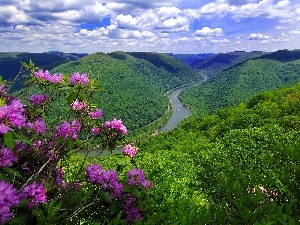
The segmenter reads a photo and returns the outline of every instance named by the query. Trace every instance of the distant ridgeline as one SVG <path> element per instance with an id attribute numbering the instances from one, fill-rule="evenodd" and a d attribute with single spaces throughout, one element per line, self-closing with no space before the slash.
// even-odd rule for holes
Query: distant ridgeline
<path id="1" fill-rule="evenodd" d="M 196 69 L 202 73 L 211 77 L 215 75 L 215 73 L 220 72 L 231 67 L 244 62 L 252 58 L 261 56 L 268 53 L 257 51 L 248 52 L 242 51 L 236 51 L 234 52 L 223 53 L 215 54 L 211 53 L 203 54 L 169 54 L 172 56 L 185 63 L 195 69 Z"/>
<path id="2" fill-rule="evenodd" d="M 19 72 L 21 68 L 21 62 L 25 62 L 28 63 L 30 59 L 35 63 L 35 65 L 45 70 L 50 70 L 59 65 L 65 63 L 69 61 L 76 60 L 87 55 L 88 54 L 66 53 L 55 51 L 51 51 L 49 52 L 40 53 L 14 52 L 0 52 L 0 75 L 6 80 L 10 80 L 14 79 Z M 15 90 L 19 89 L 20 82 L 12 88 Z"/>
<path id="3" fill-rule="evenodd" d="M 187 90 L 180 96 L 187 105 L 194 109 L 195 114 L 202 115 L 213 113 L 222 108 L 235 105 L 241 102 L 245 102 L 258 93 L 274 89 L 278 87 L 286 86 L 290 86 L 300 81 L 300 50 L 295 50 L 291 51 L 287 50 L 282 50 L 272 53 L 253 53 L 261 56 L 253 57 L 247 60 L 233 65 L 228 66 L 228 68 L 220 72 L 216 71 L 208 82 L 200 86 Z M 212 60 L 217 58 L 213 57 L 206 60 L 206 64 Z M 210 68 L 214 67 L 214 64 L 210 64 Z"/>

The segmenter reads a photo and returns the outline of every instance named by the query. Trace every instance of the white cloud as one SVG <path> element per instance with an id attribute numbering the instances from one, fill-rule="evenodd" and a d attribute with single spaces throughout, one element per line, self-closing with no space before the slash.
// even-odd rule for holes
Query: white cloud
<path id="1" fill-rule="evenodd" d="M 246 39 L 251 40 L 268 40 L 272 37 L 264 35 L 260 33 L 254 33 L 250 34 L 250 36 Z"/>
<path id="2" fill-rule="evenodd" d="M 199 37 L 211 37 L 224 35 L 223 34 L 222 28 L 214 28 L 212 29 L 208 27 L 204 27 L 200 30 L 197 30 L 194 34 L 194 36 Z"/>
<path id="3" fill-rule="evenodd" d="M 230 43 L 231 41 L 227 39 L 224 39 L 220 40 L 209 40 L 213 43 Z"/>
<path id="4" fill-rule="evenodd" d="M 132 17 L 131 15 L 127 15 L 119 14 L 119 16 L 118 14 L 114 20 L 120 29 L 137 29 L 138 22 L 137 18 Z"/>
<path id="5" fill-rule="evenodd" d="M 289 33 L 296 34 L 300 34 L 300 29 L 298 30 L 293 30 Z"/>

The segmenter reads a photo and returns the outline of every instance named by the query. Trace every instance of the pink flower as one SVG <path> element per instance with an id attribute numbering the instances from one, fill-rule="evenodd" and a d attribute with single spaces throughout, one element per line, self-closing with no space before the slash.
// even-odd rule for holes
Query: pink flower
<path id="1" fill-rule="evenodd" d="M 34 73 L 36 78 L 39 80 L 42 80 L 47 81 L 53 83 L 60 83 L 62 80 L 63 79 L 62 74 L 56 74 L 58 73 L 51 75 L 47 69 L 44 73 L 43 70 L 40 70 L 38 71 Z"/>
<path id="2" fill-rule="evenodd" d="M 84 102 L 77 101 L 79 100 L 77 99 L 71 104 L 71 108 L 75 111 L 84 111 L 88 110 L 88 105 Z"/>
<path id="3" fill-rule="evenodd" d="M 44 102 L 46 101 L 46 97 L 42 94 L 38 94 L 40 95 L 31 95 L 29 99 L 32 105 L 39 105 Z"/>
<path id="4" fill-rule="evenodd" d="M 0 167 L 9 167 L 13 165 L 13 162 L 17 162 L 18 161 L 18 157 L 14 154 L 12 150 L 3 146 L 2 147 L 0 151 Z"/>
<path id="5" fill-rule="evenodd" d="M 68 137 L 74 140 L 75 139 L 77 138 L 77 134 L 78 134 L 81 128 L 81 123 L 75 119 L 74 119 L 70 125 L 70 123 L 65 121 L 61 125 L 56 127 L 55 130 L 54 138 L 61 137 L 62 137 L 65 139 L 69 138 Z"/>
<path id="6" fill-rule="evenodd" d="M 88 77 L 86 74 L 79 75 L 81 74 L 77 72 L 75 73 L 72 75 L 71 74 L 70 80 L 70 84 L 75 85 L 88 85 L 89 82 Z"/>
<path id="7" fill-rule="evenodd" d="M 47 202 L 46 190 L 43 183 L 37 184 L 36 181 L 34 181 L 29 185 L 27 186 L 21 191 L 20 196 L 21 199 L 28 199 L 29 201 L 26 206 L 30 209 L 31 209 L 34 207 L 38 206 L 38 204 Z"/>
<path id="8" fill-rule="evenodd" d="M 91 130 L 91 133 L 94 135 L 98 135 L 101 131 L 101 129 L 97 127 L 93 127 Z"/>
<path id="9" fill-rule="evenodd" d="M 13 186 L 12 184 L 9 184 L 4 181 L 0 180 L 0 223 L 3 224 L 10 220 L 11 218 L 14 214 L 10 212 L 10 207 L 19 205 L 19 196 L 16 190 Z"/>
<path id="10" fill-rule="evenodd" d="M 122 124 L 122 120 L 118 120 L 115 118 L 111 121 L 106 121 L 103 125 L 104 128 L 108 130 L 114 130 L 118 132 L 123 135 L 126 135 L 127 133 L 127 128 Z"/>
<path id="11" fill-rule="evenodd" d="M 89 113 L 89 115 L 90 115 L 92 119 L 101 119 L 102 117 L 102 111 L 100 109 L 96 109 L 96 110 Z"/>
<path id="12" fill-rule="evenodd" d="M 124 146 L 123 153 L 125 156 L 128 156 L 132 158 L 136 155 L 137 151 L 137 148 L 135 146 L 131 146 L 131 144 L 128 144 Z"/>

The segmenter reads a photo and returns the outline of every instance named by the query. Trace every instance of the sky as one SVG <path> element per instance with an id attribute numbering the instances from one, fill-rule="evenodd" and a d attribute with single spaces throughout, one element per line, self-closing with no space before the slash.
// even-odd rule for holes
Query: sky
<path id="1" fill-rule="evenodd" d="M 264 51 L 271 52 L 282 49 L 300 49 L 300 0 L 294 0 L 116 0 L 110 1 L 104 0 L 0 0 L 0 52 L 36 52 L 59 51 L 73 53 L 85 53 L 122 51 L 129 52 L 160 52 L 182 54 L 219 53 L 237 51 Z"/>

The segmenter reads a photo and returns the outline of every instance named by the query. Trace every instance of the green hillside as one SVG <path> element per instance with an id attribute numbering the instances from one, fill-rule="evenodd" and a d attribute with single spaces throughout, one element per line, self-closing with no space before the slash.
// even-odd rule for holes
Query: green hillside
<path id="1" fill-rule="evenodd" d="M 152 65 L 160 69 L 163 73 L 158 75 L 160 76 L 154 78 L 153 83 L 158 81 L 163 83 L 167 87 L 166 91 L 184 84 L 194 83 L 197 81 L 203 80 L 202 76 L 194 70 L 194 69 L 178 60 L 173 57 L 166 54 L 151 52 L 129 52 L 130 55 L 148 62 Z M 141 67 L 136 67 L 136 71 L 141 69 Z"/>
<path id="2" fill-rule="evenodd" d="M 104 116 L 105 119 L 120 118 L 128 128 L 131 134 L 135 133 L 140 129 L 160 117 L 164 115 L 168 107 L 168 99 L 164 94 L 166 91 L 186 83 L 191 83 L 202 79 L 201 75 L 181 62 L 171 57 L 164 54 L 156 54 L 157 58 L 154 64 L 146 60 L 134 57 L 130 54 L 122 52 L 108 53 L 110 54 L 99 53 L 91 54 L 79 60 L 67 63 L 59 66 L 52 70 L 52 72 L 60 72 L 68 74 L 75 72 L 86 73 L 101 80 L 101 85 L 104 90 L 99 96 L 98 100 L 100 106 L 105 113 Z M 153 128 L 152 132 L 161 124 Z M 159 68 L 159 64 L 164 65 Z"/>
<path id="3" fill-rule="evenodd" d="M 274 89 L 283 86 L 290 86 L 300 80 L 300 51 L 279 51 L 249 60 L 219 73 L 204 84 L 185 91 L 181 95 L 182 100 L 193 109 L 196 114 L 203 115 L 212 113 L 222 108 L 234 105 L 248 100 L 253 96 L 261 92 Z"/>
<path id="4" fill-rule="evenodd" d="M 147 176 L 154 182 L 155 188 L 146 203 L 148 212 L 142 224 L 297 224 L 300 218 L 299 190 L 300 168 L 300 82 L 291 88 L 281 88 L 271 92 L 262 93 L 253 98 L 247 103 L 224 109 L 215 114 L 199 118 L 194 117 L 188 119 L 179 127 L 172 132 L 161 134 L 146 141 L 139 143 L 140 152 L 137 158 L 137 164 L 146 171 Z"/>

